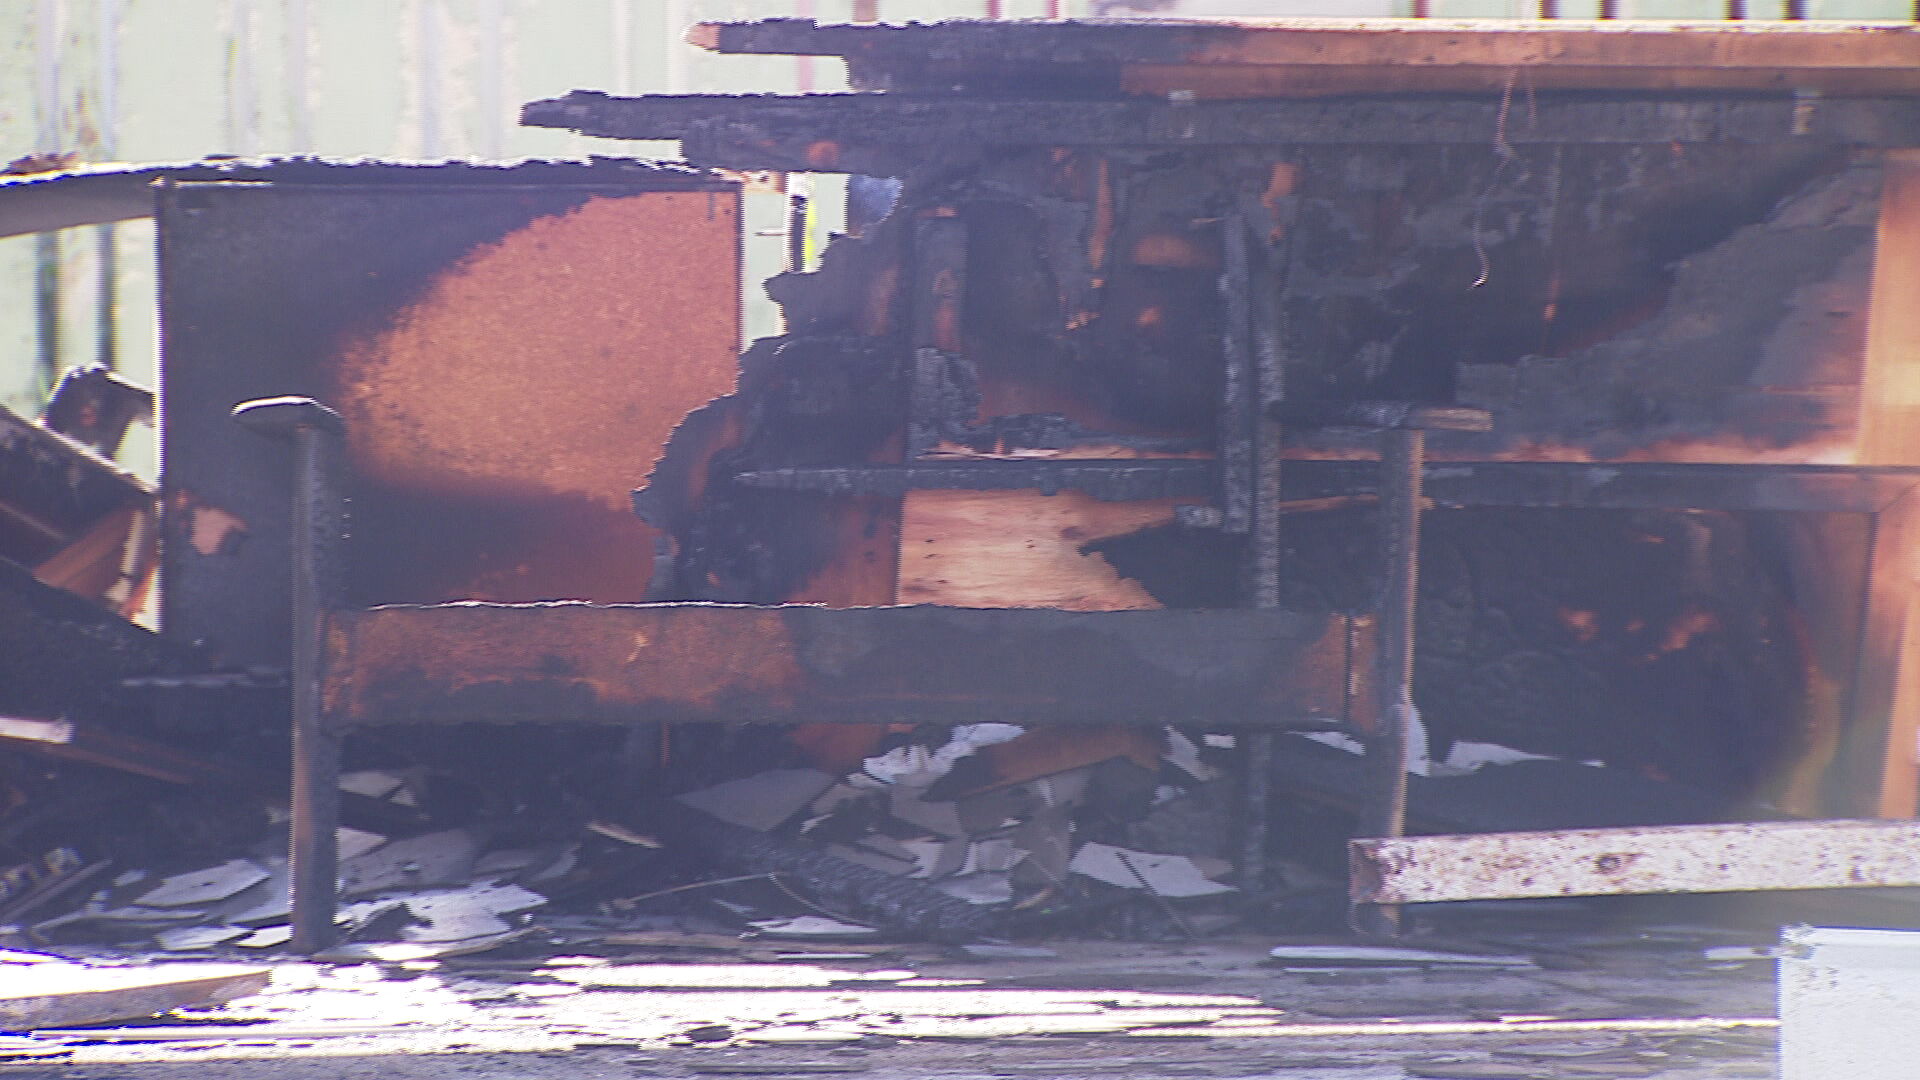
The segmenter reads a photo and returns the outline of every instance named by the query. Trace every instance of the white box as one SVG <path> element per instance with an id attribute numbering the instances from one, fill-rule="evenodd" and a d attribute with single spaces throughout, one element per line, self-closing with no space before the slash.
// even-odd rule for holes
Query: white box
<path id="1" fill-rule="evenodd" d="M 1781 1080 L 1913 1080 L 1920 1075 L 1920 931 L 1793 927 L 1784 930 L 1778 968 Z"/>

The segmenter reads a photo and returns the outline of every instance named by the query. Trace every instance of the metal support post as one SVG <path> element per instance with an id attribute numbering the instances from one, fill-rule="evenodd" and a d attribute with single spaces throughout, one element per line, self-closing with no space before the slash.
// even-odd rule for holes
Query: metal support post
<path id="1" fill-rule="evenodd" d="M 1361 836 L 1380 838 L 1403 837 L 1413 708 L 1411 692 L 1417 582 L 1421 486 L 1424 463 L 1425 432 L 1417 429 L 1394 429 L 1383 432 L 1379 508 L 1384 576 L 1379 613 L 1379 644 L 1377 679 L 1380 714 L 1366 741 L 1366 787 L 1358 829 Z M 1354 929 L 1366 935 L 1393 937 L 1400 932 L 1400 909 L 1397 904 L 1356 905 L 1353 911 Z"/>
<path id="2" fill-rule="evenodd" d="M 339 415 L 309 398 L 287 397 L 244 402 L 233 410 L 234 420 L 255 431 L 293 443 L 292 555 L 292 767 L 290 869 L 292 908 L 292 951 L 305 956 L 334 945 L 338 883 L 339 739 L 323 727 L 321 717 L 321 653 L 327 616 L 341 601 L 339 553 L 345 515 L 339 483 L 339 443 L 343 428 Z"/>

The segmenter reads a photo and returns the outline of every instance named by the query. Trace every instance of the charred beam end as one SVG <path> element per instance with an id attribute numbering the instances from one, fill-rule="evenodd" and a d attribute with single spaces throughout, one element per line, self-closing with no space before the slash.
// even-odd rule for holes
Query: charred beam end
<path id="1" fill-rule="evenodd" d="M 831 169 L 856 148 L 930 150 L 964 140 L 981 144 L 1119 147 L 1490 143 L 1501 131 L 1510 144 L 1820 143 L 1892 147 L 1920 145 L 1920 100 L 1895 97 L 1797 97 L 1790 94 L 1728 93 L 1683 96 L 1620 92 L 1539 92 L 1526 124 L 1502 126 L 1500 96 L 1435 94 L 1244 101 L 1173 102 L 1156 99 L 998 99 L 867 93 L 808 95 L 665 95 L 629 98 L 576 90 L 562 98 L 534 101 L 522 107 L 521 123 L 619 139 L 685 139 L 726 165 Z"/>
<path id="2" fill-rule="evenodd" d="M 1105 502 L 1211 496 L 1218 486 L 1215 462 L 1195 459 L 1057 460 L 1045 461 L 966 461 L 836 467 L 795 467 L 746 471 L 734 475 L 735 482 L 751 487 L 844 496 L 899 496 L 914 490 L 1007 490 L 1034 489 L 1050 495 L 1063 490 L 1079 490 Z"/>
<path id="3" fill-rule="evenodd" d="M 1269 415 L 1285 424 L 1317 428 L 1338 427 L 1371 430 L 1445 430 L 1479 432 L 1491 430 L 1492 418 L 1487 411 L 1470 407 L 1421 404 L 1394 400 L 1358 400 L 1337 402 L 1281 401 L 1270 406 Z"/>
<path id="4" fill-rule="evenodd" d="M 1543 507 L 1641 509 L 1758 510 L 1878 513 L 1920 484 L 1920 468 L 1794 465 L 1694 464 L 1639 462 L 1605 463 L 1532 462 L 1429 462 L 1424 471 L 1424 495 L 1439 507 Z M 1282 494 L 1291 501 L 1375 491 L 1378 466 L 1370 461 L 1289 460 Z"/>
<path id="5" fill-rule="evenodd" d="M 759 607 L 703 604 L 613 605 L 554 603 L 530 605 L 463 604 L 339 611 L 329 623 L 324 691 L 329 729 L 402 723 L 888 722 L 999 719 L 1023 723 L 1151 725 L 1187 722 L 1229 727 L 1323 730 L 1372 708 L 1368 687 L 1350 681 L 1352 670 L 1372 663 L 1371 624 L 1334 615 L 1245 609 L 1085 612 L 1033 609 Z"/>
<path id="6" fill-rule="evenodd" d="M 1364 904 L 1395 904 L 1553 896 L 1731 892 L 1920 885 L 1920 824 L 1908 821 L 1831 820 L 1483 834 L 1352 840 L 1349 846 L 1351 900 Z"/>

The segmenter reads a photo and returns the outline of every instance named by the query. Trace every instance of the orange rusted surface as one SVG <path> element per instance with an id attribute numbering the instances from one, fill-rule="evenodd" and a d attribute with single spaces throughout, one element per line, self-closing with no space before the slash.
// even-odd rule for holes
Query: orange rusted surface
<path id="1" fill-rule="evenodd" d="M 364 592 L 381 599 L 642 599 L 650 572 L 654 532 L 631 515 L 628 495 L 652 471 L 672 430 L 689 412 L 735 388 L 739 202 L 735 192 L 675 191 L 592 198 L 567 213 L 543 217 L 460 260 L 383 329 L 349 343 L 337 367 L 335 399 L 346 421 L 360 504 L 386 544 Z"/>
<path id="2" fill-rule="evenodd" d="M 671 621 L 659 615 L 670 608 L 563 603 L 512 608 L 478 604 L 385 608 L 337 614 L 329 641 L 331 659 L 326 700 L 329 711 L 339 716 L 370 716 L 404 684 L 428 685 L 451 702 L 476 689 L 538 686 L 538 702 L 523 719 L 575 702 L 601 712 L 669 700 L 683 708 L 712 709 L 726 696 L 749 696 L 766 708 L 789 707 L 799 678 L 790 638 L 777 610 L 688 605 Z M 545 719 L 576 719 L 557 713 Z"/>

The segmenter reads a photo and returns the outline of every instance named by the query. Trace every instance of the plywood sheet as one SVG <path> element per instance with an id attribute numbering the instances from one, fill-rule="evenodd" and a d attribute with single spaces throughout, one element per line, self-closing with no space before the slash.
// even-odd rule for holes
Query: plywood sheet
<path id="1" fill-rule="evenodd" d="M 1050 496 L 1034 491 L 915 491 L 906 498 L 902 516 L 898 602 L 968 607 L 1049 608 L 1078 611 L 1108 611 L 1160 607 L 1137 581 L 1120 577 L 1103 557 L 1080 552 L 1082 544 L 1172 522 L 1176 500 L 1104 503 L 1082 493 L 1066 492 Z"/>

